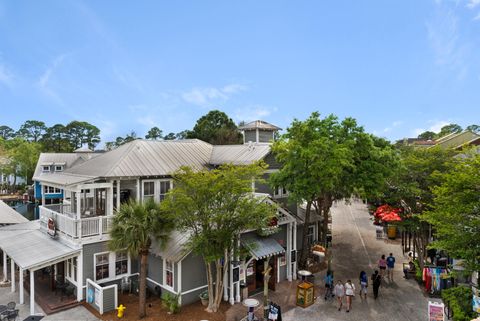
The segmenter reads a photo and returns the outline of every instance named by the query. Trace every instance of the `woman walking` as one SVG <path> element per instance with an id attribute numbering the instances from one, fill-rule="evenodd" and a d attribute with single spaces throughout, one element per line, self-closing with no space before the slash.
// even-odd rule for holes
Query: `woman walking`
<path id="1" fill-rule="evenodd" d="M 380 270 L 380 275 L 383 279 L 383 276 L 385 273 L 387 267 L 387 263 L 385 257 L 385 255 L 382 255 L 378 262 L 378 266 Z"/>
<path id="2" fill-rule="evenodd" d="M 341 280 L 338 280 L 336 285 L 335 286 L 334 291 L 334 295 L 336 296 L 338 304 L 338 311 L 340 311 L 342 307 L 343 303 L 343 298 L 345 294 L 345 290 L 344 285 L 343 285 Z"/>
<path id="3" fill-rule="evenodd" d="M 359 280 L 361 288 L 360 291 L 360 297 L 361 299 L 363 294 L 365 299 L 367 298 L 368 277 L 365 271 L 361 271 L 360 273 Z"/>
<path id="4" fill-rule="evenodd" d="M 375 270 L 374 273 L 371 278 L 372 280 L 374 297 L 376 300 L 378 296 L 378 291 L 380 286 L 382 277 L 380 275 L 378 272 L 378 270 Z"/>
<path id="5" fill-rule="evenodd" d="M 346 312 L 349 312 L 351 308 L 352 300 L 355 294 L 355 288 L 354 284 L 352 284 L 351 280 L 347 280 L 347 282 L 344 287 L 345 287 L 346 302 L 347 308 Z"/>

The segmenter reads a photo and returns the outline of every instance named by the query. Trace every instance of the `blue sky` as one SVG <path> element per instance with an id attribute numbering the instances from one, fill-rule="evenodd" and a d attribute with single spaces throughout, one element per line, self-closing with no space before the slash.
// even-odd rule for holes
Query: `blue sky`
<path id="1" fill-rule="evenodd" d="M 465 126 L 480 121 L 480 0 L 325 1 L 92 1 L 0 1 L 0 123 L 16 128 L 27 119 L 43 120 L 49 125 L 68 122 L 75 119 L 91 122 L 101 129 L 103 141 L 134 131 L 142 137 L 153 125 L 167 132 L 192 128 L 196 120 L 211 109 L 223 110 L 236 121 L 263 119 L 284 128 L 295 118 L 304 119 L 313 111 L 354 117 L 370 132 L 392 139 L 415 135 L 426 129 L 438 130 L 442 125 L 452 122 Z"/>

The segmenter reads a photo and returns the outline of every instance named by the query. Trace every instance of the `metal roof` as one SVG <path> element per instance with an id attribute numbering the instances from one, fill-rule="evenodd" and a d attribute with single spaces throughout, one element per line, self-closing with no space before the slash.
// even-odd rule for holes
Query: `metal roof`
<path id="1" fill-rule="evenodd" d="M 45 175 L 52 175 L 52 173 L 43 173 L 41 165 L 49 165 L 60 164 L 65 165 L 65 169 L 72 167 L 79 164 L 83 162 L 91 157 L 96 157 L 100 154 L 93 154 L 86 155 L 84 152 L 83 154 L 77 153 L 41 153 L 39 157 L 35 171 L 33 177 L 39 177 Z"/>
<path id="2" fill-rule="evenodd" d="M 155 241 L 152 242 L 152 253 L 165 259 L 174 262 L 179 262 L 190 252 L 185 246 L 189 240 L 191 233 L 187 232 L 173 231 L 170 236 L 170 238 L 164 249 L 161 249 L 158 243 Z"/>
<path id="3" fill-rule="evenodd" d="M 240 130 L 253 130 L 258 129 L 274 131 L 281 130 L 281 128 L 267 122 L 260 120 L 256 120 L 239 127 Z"/>
<path id="4" fill-rule="evenodd" d="M 123 145 L 111 151 L 107 152 L 65 171 L 66 174 L 95 176 L 96 177 L 131 177 L 154 176 L 170 175 L 182 166 L 189 166 L 197 170 L 204 169 L 208 163 L 212 149 L 212 145 L 196 139 L 189 140 L 167 141 L 151 141 L 139 139 Z"/>
<path id="5" fill-rule="evenodd" d="M 244 247 L 249 250 L 250 254 L 257 260 L 261 259 L 275 255 L 286 252 L 285 250 L 275 239 L 271 238 L 261 238 L 250 235 L 241 241 L 241 242 Z"/>
<path id="6" fill-rule="evenodd" d="M 0 200 L 0 225 L 3 224 L 16 224 L 21 223 L 28 222 L 28 219 L 27 219 L 22 215 L 18 212 L 5 203 L 4 201 Z"/>
<path id="7" fill-rule="evenodd" d="M 75 185 L 77 184 L 94 180 L 96 177 L 92 176 L 82 175 L 75 175 L 64 173 L 52 173 L 54 174 L 41 175 L 37 177 L 33 177 L 34 180 L 47 183 L 64 186 Z"/>
<path id="8" fill-rule="evenodd" d="M 269 144 L 264 144 L 252 143 L 254 144 L 234 145 L 219 145 L 213 146 L 213 149 L 209 163 L 213 165 L 218 165 L 222 164 L 231 163 L 235 165 L 246 165 L 251 163 L 262 159 L 269 154 L 271 147 Z"/>
<path id="9" fill-rule="evenodd" d="M 4 228 L 0 229 L 2 236 L 0 239 L 0 248 L 10 256 L 21 269 L 36 269 L 53 264 L 57 262 L 76 255 L 80 253 L 80 249 L 73 248 L 62 243 L 58 240 L 54 240 L 44 232 L 39 230 L 39 223 L 36 230 L 34 224 L 28 224 L 29 229 L 19 230 Z"/>

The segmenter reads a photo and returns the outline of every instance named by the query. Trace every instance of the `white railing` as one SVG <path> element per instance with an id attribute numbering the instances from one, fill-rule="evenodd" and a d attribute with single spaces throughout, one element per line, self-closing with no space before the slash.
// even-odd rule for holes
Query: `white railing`
<path id="1" fill-rule="evenodd" d="M 109 233 L 113 218 L 112 216 L 102 216 L 79 219 L 72 217 L 70 213 L 65 210 L 67 206 L 40 206 L 40 223 L 42 228 L 46 230 L 48 225 L 48 221 L 51 217 L 54 220 L 57 233 L 70 239 L 76 240 L 88 237 L 99 236 Z"/>

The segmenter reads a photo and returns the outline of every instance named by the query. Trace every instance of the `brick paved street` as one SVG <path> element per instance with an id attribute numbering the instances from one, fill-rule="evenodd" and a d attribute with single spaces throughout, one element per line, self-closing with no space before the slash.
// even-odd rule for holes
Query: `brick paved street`
<path id="1" fill-rule="evenodd" d="M 414 280 L 405 280 L 402 276 L 402 263 L 407 260 L 402 254 L 399 240 L 394 241 L 376 240 L 375 229 L 365 206 L 358 201 L 346 206 L 343 202 L 335 205 L 332 210 L 333 248 L 333 259 L 332 266 L 336 280 L 340 279 L 345 282 L 348 278 L 352 280 L 357 288 L 356 296 L 353 301 L 352 310 L 348 313 L 344 310 L 338 312 L 334 301 L 325 302 L 321 293 L 315 304 L 305 309 L 297 307 L 283 314 L 285 321 L 300 320 L 304 321 L 315 320 L 329 321 L 352 320 L 362 321 L 375 320 L 402 321 L 406 320 L 417 321 L 426 319 L 426 310 L 428 299 L 422 292 Z M 388 255 L 391 251 L 396 258 L 396 264 L 393 283 L 384 282 L 379 292 L 379 299 L 373 300 L 371 281 L 369 284 L 367 301 L 361 300 L 358 294 L 358 274 L 363 269 L 370 276 L 381 254 Z M 317 288 L 322 288 L 321 284 L 324 273 L 320 273 L 316 278 Z"/>

